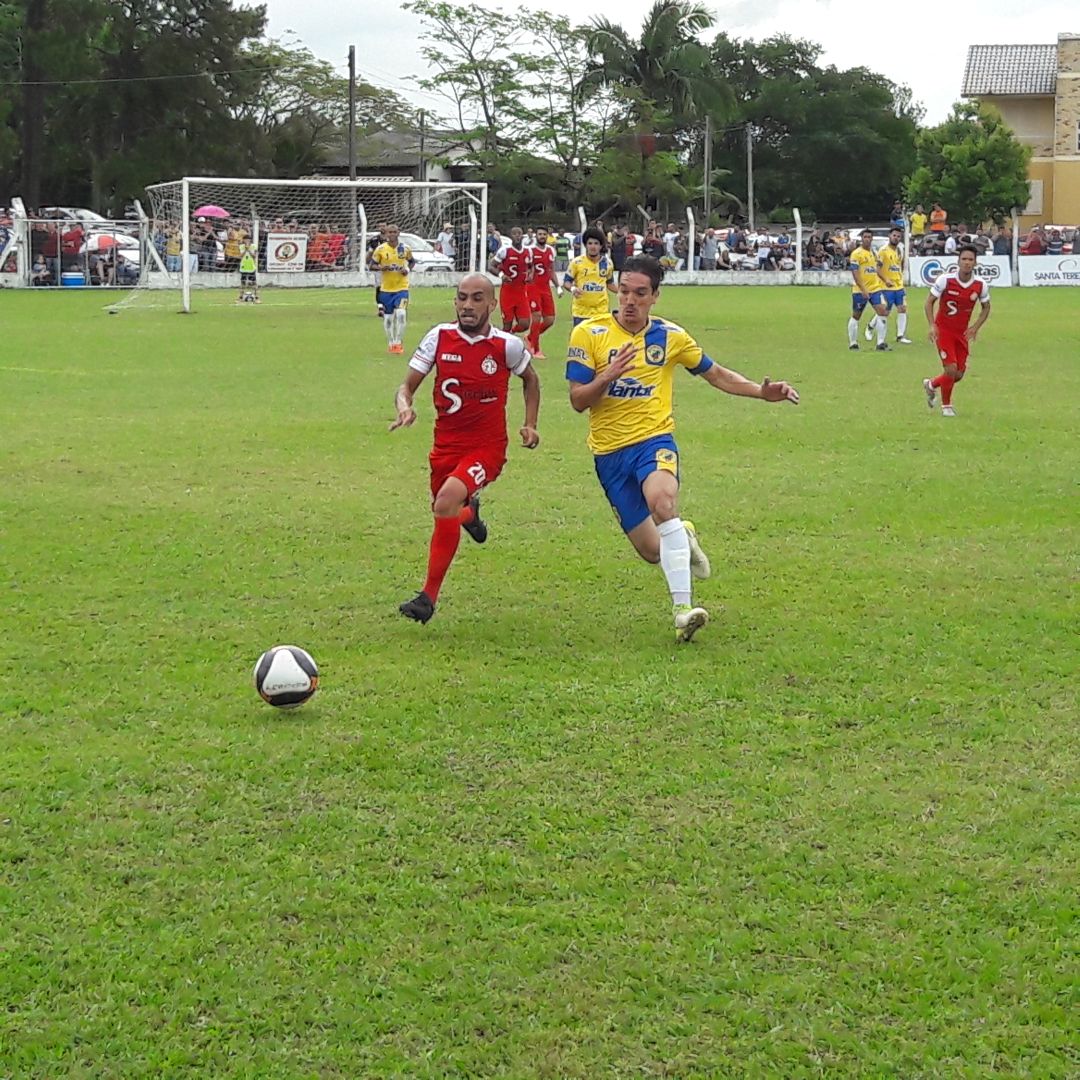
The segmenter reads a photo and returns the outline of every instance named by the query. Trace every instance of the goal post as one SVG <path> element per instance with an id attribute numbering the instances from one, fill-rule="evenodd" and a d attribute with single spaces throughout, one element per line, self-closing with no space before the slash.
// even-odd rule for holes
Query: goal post
<path id="1" fill-rule="evenodd" d="M 164 254 L 164 270 L 157 264 L 145 275 L 147 288 L 181 290 L 183 312 L 192 310 L 192 291 L 207 288 L 239 288 L 239 246 L 250 243 L 256 249 L 260 285 L 287 287 L 370 287 L 375 279 L 367 269 L 367 250 L 380 225 L 396 224 L 417 261 L 411 280 L 413 285 L 452 285 L 462 272 L 483 270 L 488 185 L 481 183 L 449 183 L 370 179 L 310 179 L 288 180 L 188 177 L 147 187 L 149 227 Z"/>

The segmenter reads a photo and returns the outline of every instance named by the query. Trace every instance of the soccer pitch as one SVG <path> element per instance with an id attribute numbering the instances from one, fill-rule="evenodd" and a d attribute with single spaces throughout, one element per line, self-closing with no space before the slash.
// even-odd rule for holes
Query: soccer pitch
<path id="1" fill-rule="evenodd" d="M 568 306 L 546 338 L 539 450 L 519 448 L 520 384 L 511 382 L 509 464 L 484 501 L 489 543 L 463 542 L 432 622 L 420 627 L 396 611 L 422 584 L 427 553 L 430 378 L 420 390 L 415 428 L 386 432 L 407 357 L 388 357 L 370 292 L 267 292 L 261 307 L 234 305 L 234 294 L 196 294 L 193 316 L 138 306 L 109 318 L 100 293 L 0 294 L 6 346 L 0 361 L 4 676 L 1 688 L 0 1075 L 15 1077 L 838 1077 L 1076 1077 L 1076 928 L 1080 322 L 1070 289 L 998 290 L 950 421 L 927 409 L 920 380 L 940 369 L 914 292 L 908 348 L 847 352 L 848 293 L 828 288 L 668 289 L 655 310 L 692 331 L 714 358 L 754 378 L 790 379 L 803 395 L 798 408 L 732 398 L 680 374 L 675 405 L 683 472 L 682 511 L 697 524 L 714 576 L 694 591 L 714 619 L 691 646 L 675 649 L 663 576 L 634 557 L 603 499 L 562 374 Z M 282 641 L 308 648 L 322 669 L 319 694 L 294 713 L 271 711 L 251 689 L 251 668 L 261 651 Z M 418 290 L 409 313 L 408 349 L 432 323 L 453 317 L 449 291 Z"/>

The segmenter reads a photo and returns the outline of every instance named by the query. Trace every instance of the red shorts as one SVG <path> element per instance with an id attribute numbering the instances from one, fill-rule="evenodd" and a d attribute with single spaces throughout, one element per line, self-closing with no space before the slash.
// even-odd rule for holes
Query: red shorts
<path id="1" fill-rule="evenodd" d="M 547 317 L 554 317 L 556 313 L 554 298 L 550 286 L 545 285 L 529 291 L 532 312 Z"/>
<path id="2" fill-rule="evenodd" d="M 959 372 L 966 372 L 970 343 L 963 333 L 959 334 L 937 327 L 937 347 L 943 366 L 955 366 Z"/>
<path id="3" fill-rule="evenodd" d="M 429 456 L 431 475 L 431 488 L 433 499 L 448 478 L 452 476 L 460 480 L 465 486 L 470 498 L 482 488 L 495 482 L 505 464 L 507 444 L 503 442 L 471 450 L 442 450 L 435 448 Z"/>
<path id="4" fill-rule="evenodd" d="M 504 284 L 500 287 L 499 298 L 503 319 L 507 322 L 522 322 L 527 323 L 531 321 L 531 309 L 529 297 L 525 288 L 519 285 L 515 286 Z"/>

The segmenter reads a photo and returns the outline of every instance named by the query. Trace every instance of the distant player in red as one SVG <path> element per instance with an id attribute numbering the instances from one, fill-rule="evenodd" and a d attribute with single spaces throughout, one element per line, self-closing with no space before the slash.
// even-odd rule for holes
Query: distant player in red
<path id="1" fill-rule="evenodd" d="M 540 336 L 554 324 L 556 311 L 551 287 L 555 279 L 555 248 L 548 243 L 548 234 L 546 228 L 540 227 L 536 231 L 534 245 L 532 249 L 532 277 L 527 289 L 531 305 L 531 326 L 527 341 L 534 358 L 545 359 L 540 347 Z M 561 297 L 561 287 L 557 290 Z"/>
<path id="2" fill-rule="evenodd" d="M 519 431 L 523 446 L 532 450 L 540 443 L 537 427 L 540 398 L 539 378 L 530 363 L 530 355 L 521 339 L 491 326 L 490 318 L 495 306 L 494 286 L 484 274 L 469 274 L 460 281 L 455 298 L 456 322 L 439 324 L 426 334 L 410 361 L 408 373 L 396 396 L 397 417 L 389 429 L 411 426 L 417 419 L 412 398 L 429 371 L 436 371 L 433 398 L 436 413 L 433 448 L 429 455 L 434 529 L 430 544 L 427 578 L 420 594 L 398 607 L 404 616 L 424 624 L 432 617 L 444 578 L 458 549 L 462 527 L 479 544 L 487 539 L 487 527 L 480 517 L 479 490 L 495 481 L 505 463 L 508 443 L 506 405 L 510 374 L 518 375 L 523 384 L 525 419 Z"/>
<path id="3" fill-rule="evenodd" d="M 952 400 L 953 386 L 965 376 L 970 344 L 975 341 L 979 330 L 990 316 L 990 296 L 988 284 L 974 275 L 978 250 L 972 245 L 962 245 L 958 251 L 958 271 L 952 275 L 941 274 L 933 283 L 924 308 L 929 326 L 929 339 L 937 347 L 943 366 L 942 374 L 932 379 L 924 379 L 923 384 L 929 407 L 934 408 L 937 392 L 940 388 L 942 403 L 942 416 L 955 416 Z M 976 303 L 981 304 L 981 311 L 976 323 L 968 325 Z"/>
<path id="4" fill-rule="evenodd" d="M 501 277 L 499 300 L 502 313 L 504 330 L 521 334 L 529 332 L 531 320 L 531 310 L 528 285 L 532 275 L 532 249 L 524 246 L 522 228 L 515 226 L 510 231 L 511 243 L 500 247 L 490 261 L 489 271 Z"/>

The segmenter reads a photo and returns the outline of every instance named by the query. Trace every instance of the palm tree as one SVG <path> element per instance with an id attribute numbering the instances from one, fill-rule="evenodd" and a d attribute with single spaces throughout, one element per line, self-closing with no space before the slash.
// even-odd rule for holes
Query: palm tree
<path id="1" fill-rule="evenodd" d="M 730 103 L 731 95 L 725 83 L 713 77 L 708 49 L 698 41 L 697 35 L 713 25 L 713 17 L 704 6 L 684 0 L 656 0 L 646 18 L 639 39 L 632 39 L 622 27 L 602 17 L 595 17 L 587 31 L 587 45 L 593 58 L 582 80 L 582 88 L 613 86 L 629 91 L 631 120 L 639 121 L 658 112 L 668 114 L 676 127 L 686 127 L 706 113 L 717 113 Z"/>

